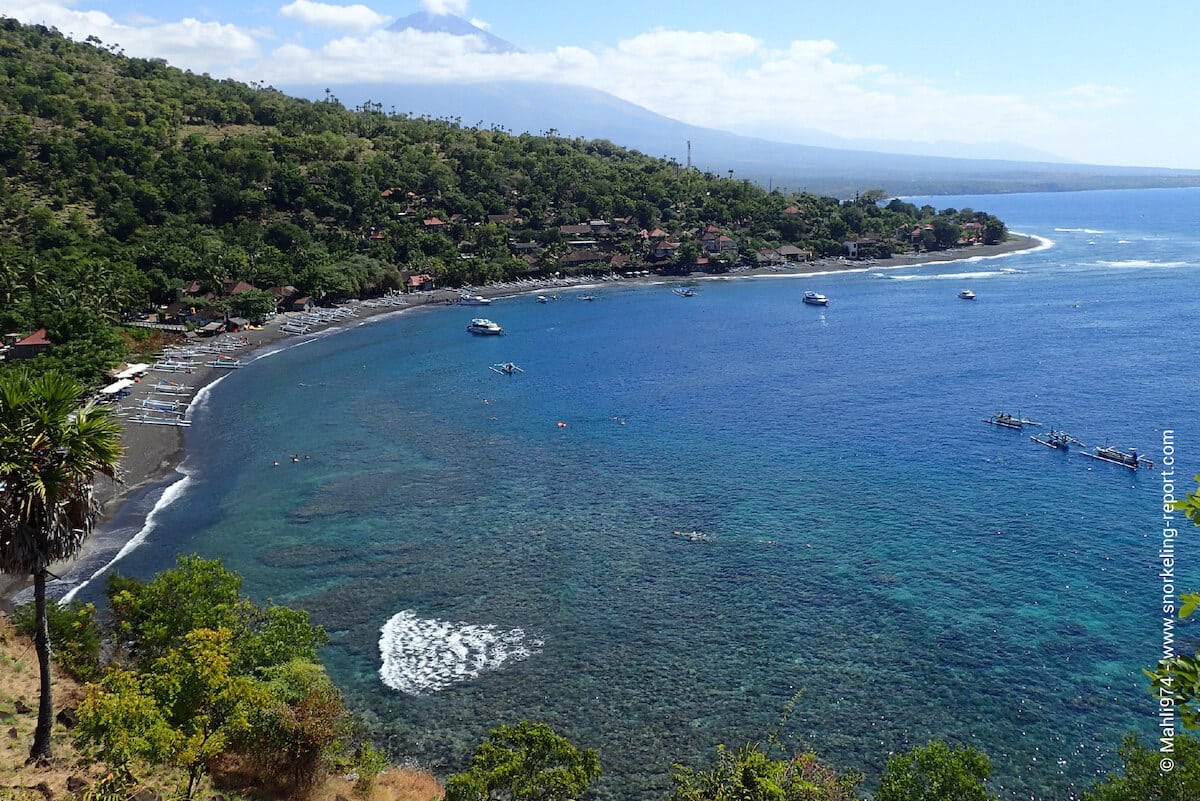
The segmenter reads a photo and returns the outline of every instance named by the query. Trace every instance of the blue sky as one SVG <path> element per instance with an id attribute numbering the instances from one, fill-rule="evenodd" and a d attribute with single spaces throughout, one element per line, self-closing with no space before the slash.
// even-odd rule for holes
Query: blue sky
<path id="1" fill-rule="evenodd" d="M 1194 54 L 1200 2 L 1164 0 L 1143 7 L 1100 0 L 1091 3 L 1013 0 L 1005 3 L 871 2 L 864 0 L 746 2 L 624 0 L 590 3 L 532 0 L 366 0 L 354 3 L 307 0 L 208 0 L 196 3 L 143 0 L 0 0 L 0 15 L 51 25 L 78 40 L 92 34 L 134 56 L 159 57 L 196 72 L 276 85 L 357 82 L 472 82 L 506 77 L 588 85 L 685 122 L 783 141 L 799 141 L 806 129 L 849 138 L 926 142 L 1013 143 L 1079 162 L 1200 169 L 1200 59 Z M 421 9 L 464 16 L 523 50 L 517 55 L 483 53 L 470 42 L 440 35 L 386 32 L 390 22 Z"/>

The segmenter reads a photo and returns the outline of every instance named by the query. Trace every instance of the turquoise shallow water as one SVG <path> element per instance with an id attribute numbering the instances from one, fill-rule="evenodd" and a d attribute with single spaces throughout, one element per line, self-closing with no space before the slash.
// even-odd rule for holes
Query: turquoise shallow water
<path id="1" fill-rule="evenodd" d="M 249 593 L 307 608 L 334 638 L 323 658 L 352 705 L 367 716 L 392 753 L 448 772 L 460 768 L 491 726 L 528 717 L 547 721 L 580 744 L 598 748 L 607 773 L 597 793 L 608 798 L 663 797 L 671 763 L 703 764 L 717 744 L 762 738 L 798 689 L 804 691 L 786 732 L 836 765 L 878 775 L 888 755 L 937 736 L 978 745 L 994 759 L 993 789 L 1006 798 L 1064 798 L 1113 765 L 1120 734 L 1133 727 L 1153 733 L 1154 711 L 1140 670 L 1157 659 L 1159 584 L 1155 574 L 1161 478 L 1047 449 L 980 420 L 1000 408 L 1067 429 L 1090 444 L 1134 445 L 1157 459 L 1164 427 L 1175 430 L 1182 476 L 1200 472 L 1196 376 L 1185 364 L 1200 343 L 1193 321 L 1200 259 L 1200 191 L 1185 190 L 929 199 L 935 206 L 986 208 L 1018 230 L 1054 239 L 1055 247 L 1000 259 L 804 278 L 703 281 L 692 299 L 661 287 L 604 286 L 590 304 L 567 292 L 548 305 L 525 296 L 496 302 L 486 312 L 509 332 L 499 339 L 468 336 L 469 309 L 418 309 L 262 358 L 216 385 L 188 433 L 187 480 L 155 512 L 155 528 L 118 568 L 142 576 L 169 565 L 180 550 L 218 556 L 244 575 Z M 102 538 L 121 539 L 137 528 L 155 497 L 135 502 Z M 1193 548 L 1184 543 L 1180 585 L 1200 587 Z M 829 308 L 803 307 L 798 298 L 809 287 L 831 296 Z M 510 359 L 526 372 L 502 377 L 486 367 Z M 979 294 L 973 303 L 954 297 L 966 285 Z"/>

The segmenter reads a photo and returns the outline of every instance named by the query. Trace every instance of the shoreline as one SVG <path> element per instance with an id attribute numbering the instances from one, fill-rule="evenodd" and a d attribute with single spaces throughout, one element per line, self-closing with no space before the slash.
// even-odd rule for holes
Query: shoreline
<path id="1" fill-rule="evenodd" d="M 980 245 L 931 253 L 913 254 L 863 262 L 840 259 L 821 259 L 811 262 L 744 269 L 722 274 L 692 274 L 688 276 L 652 275 L 615 280 L 589 279 L 571 280 L 553 279 L 517 284 L 497 284 L 470 288 L 473 292 L 487 298 L 498 298 L 557 289 L 595 287 L 611 283 L 655 284 L 701 280 L 822 275 L 844 272 L 863 272 L 940 263 L 989 259 L 1052 246 L 1051 241 L 1031 235 L 1011 233 L 1009 239 L 998 245 Z M 163 483 L 165 492 L 185 475 L 177 470 L 185 458 L 185 430 L 177 426 L 140 424 L 131 420 L 121 420 L 124 452 L 120 467 L 121 483 L 102 477 L 95 484 L 95 497 L 102 507 L 97 529 L 113 519 L 124 502 L 141 491 Z M 236 335 L 248 343 L 232 355 L 248 363 L 282 349 L 290 339 L 298 342 L 427 305 L 453 305 L 459 294 L 459 289 L 443 289 L 404 295 L 404 304 L 372 306 L 358 300 L 351 305 L 356 314 L 323 324 L 308 334 L 293 336 L 279 329 L 296 314 L 280 314 L 258 331 L 244 331 Z M 131 409 L 152 393 L 152 384 L 164 377 L 195 387 L 194 401 L 201 398 L 228 373 L 221 368 L 198 366 L 190 373 L 146 373 L 146 379 L 130 388 L 130 395 L 122 402 L 122 408 Z M 10 610 L 17 595 L 32 584 L 30 577 L 0 574 L 0 611 Z M 51 567 L 55 576 L 64 575 L 95 550 L 86 542 L 77 559 Z M 222 335 L 216 341 L 230 341 L 231 335 Z M 115 550 L 112 561 L 119 559 L 119 549 Z M 167 483 L 174 475 L 176 482 Z"/>

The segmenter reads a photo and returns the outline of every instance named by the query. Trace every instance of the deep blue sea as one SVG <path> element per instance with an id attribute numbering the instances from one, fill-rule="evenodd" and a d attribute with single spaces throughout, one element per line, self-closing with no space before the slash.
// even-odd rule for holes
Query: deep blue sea
<path id="1" fill-rule="evenodd" d="M 546 721 L 578 744 L 599 749 L 605 773 L 596 795 L 614 799 L 665 798 L 672 763 L 707 765 L 716 745 L 764 739 L 792 696 L 803 691 L 784 732 L 794 744 L 876 781 L 888 756 L 936 737 L 977 745 L 993 759 L 992 789 L 1006 799 L 1067 799 L 1114 765 L 1122 732 L 1155 733 L 1155 708 L 1141 670 L 1157 661 L 1160 642 L 1161 477 L 1055 451 L 981 420 L 1000 409 L 1064 429 L 1087 443 L 1137 448 L 1159 462 L 1164 428 L 1174 431 L 1178 476 L 1200 474 L 1200 330 L 1196 323 L 1200 252 L 1200 189 L 920 198 L 936 207 L 984 209 L 1053 246 L 1002 258 L 807 277 L 703 280 L 689 299 L 664 286 L 599 286 L 593 303 L 570 291 L 543 305 L 531 295 L 496 301 L 486 312 L 508 335 L 474 338 L 463 330 L 477 308 L 419 308 L 282 350 L 226 377 L 208 394 L 187 435 L 186 482 L 132 502 L 110 526 L 108 538 L 131 535 L 156 504 L 146 541 L 117 564 L 122 572 L 147 577 L 187 551 L 218 558 L 244 575 L 248 594 L 305 608 L 333 637 L 322 657 L 353 708 L 366 716 L 392 754 L 446 773 L 462 768 L 490 727 L 524 718 Z M 1189 527 L 1180 541 L 1180 590 L 1200 587 L 1200 534 Z M 806 288 L 829 295 L 826 309 L 801 305 Z M 504 377 L 488 366 L 514 360 L 525 372 Z M 966 286 L 978 293 L 973 303 L 955 297 Z"/>

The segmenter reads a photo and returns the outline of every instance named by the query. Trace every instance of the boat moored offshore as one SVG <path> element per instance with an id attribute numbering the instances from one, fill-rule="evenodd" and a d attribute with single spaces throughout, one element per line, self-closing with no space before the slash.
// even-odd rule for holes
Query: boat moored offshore
<path id="1" fill-rule="evenodd" d="M 1002 427 L 1017 430 L 1021 430 L 1025 425 L 1038 426 L 1042 424 L 1026 418 L 1012 415 L 1006 412 L 998 412 L 987 418 L 983 418 L 983 422 Z"/>
<path id="2" fill-rule="evenodd" d="M 503 333 L 502 327 L 496 323 L 486 318 L 473 318 L 467 328 L 470 333 L 478 335 L 498 335 Z"/>
<path id="3" fill-rule="evenodd" d="M 828 305 L 828 298 L 823 294 L 809 290 L 804 292 L 803 299 L 804 304 L 825 306 Z"/>
<path id="4" fill-rule="evenodd" d="M 1154 462 L 1139 453 L 1136 448 L 1125 451 L 1115 448 L 1104 446 L 1095 446 L 1091 452 L 1081 451 L 1082 455 L 1102 461 L 1123 466 L 1133 470 L 1143 467 L 1154 470 Z"/>

